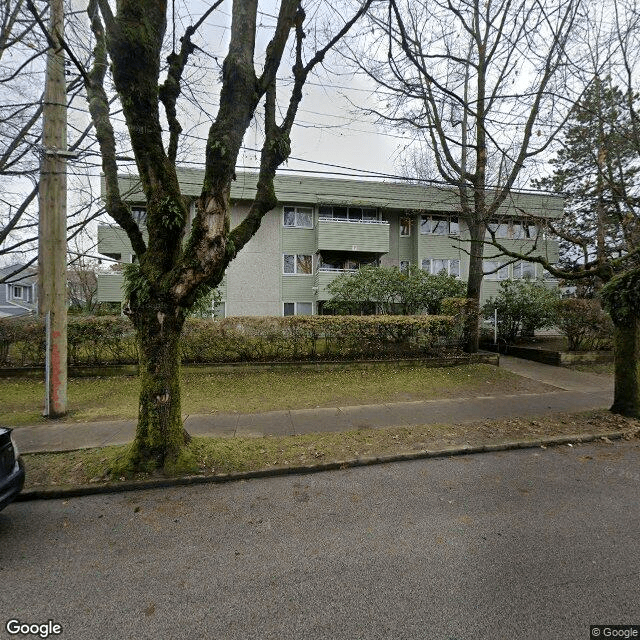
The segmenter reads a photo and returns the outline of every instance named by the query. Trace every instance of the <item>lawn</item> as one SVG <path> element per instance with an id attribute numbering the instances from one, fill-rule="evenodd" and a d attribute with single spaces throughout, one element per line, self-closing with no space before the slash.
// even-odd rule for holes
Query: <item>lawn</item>
<path id="1" fill-rule="evenodd" d="M 378 364 L 370 367 L 340 366 L 319 369 L 301 368 L 206 370 L 185 366 L 182 373 L 182 411 L 186 415 L 226 412 L 252 413 L 272 410 L 337 406 L 458 397 L 473 397 L 497 394 L 542 392 L 553 387 L 517 376 L 494 366 L 481 364 L 434 368 L 422 366 L 400 366 L 392 364 Z M 136 377 L 122 377 L 70 378 L 68 386 L 68 421 L 79 422 L 136 418 L 138 403 L 138 383 Z M 0 425 L 19 426 L 46 423 L 41 414 L 44 395 L 44 382 L 32 379 L 7 378 L 0 380 Z"/>
<path id="2" fill-rule="evenodd" d="M 253 438 L 212 438 L 194 437 L 187 450 L 189 464 L 176 471 L 174 475 L 194 474 L 207 475 L 350 460 L 361 457 L 390 455 L 469 444 L 476 445 L 518 440 L 537 440 L 558 435 L 599 434 L 621 430 L 639 433 L 640 421 L 612 414 L 606 411 L 592 411 L 577 413 L 482 422 L 466 424 L 395 427 L 380 429 L 363 429 L 340 433 L 320 433 L 292 436 Z M 125 479 L 121 471 L 115 471 L 127 453 L 128 445 L 59 453 L 23 455 L 27 471 L 26 489 L 65 485 L 78 485 Z M 605 441 L 601 455 L 605 457 L 615 455 L 605 447 L 612 445 Z M 148 478 L 150 474 L 140 473 L 134 477 L 140 479 Z"/>

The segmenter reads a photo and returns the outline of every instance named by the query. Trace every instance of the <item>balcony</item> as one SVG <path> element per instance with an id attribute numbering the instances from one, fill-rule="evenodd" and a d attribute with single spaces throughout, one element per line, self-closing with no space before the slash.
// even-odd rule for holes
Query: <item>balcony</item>
<path id="1" fill-rule="evenodd" d="M 389 223 L 376 220 L 361 220 L 357 221 L 333 218 L 325 219 L 321 217 L 318 222 L 318 251 L 342 251 L 383 254 L 389 252 Z"/>

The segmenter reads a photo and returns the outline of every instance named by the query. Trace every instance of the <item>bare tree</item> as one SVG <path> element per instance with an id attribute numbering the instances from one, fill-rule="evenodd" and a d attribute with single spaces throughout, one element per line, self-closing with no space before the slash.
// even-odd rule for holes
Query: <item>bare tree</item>
<path id="1" fill-rule="evenodd" d="M 576 257 L 562 268 L 549 263 L 541 256 L 530 256 L 526 259 L 542 264 L 556 277 L 575 282 L 593 279 L 602 283 L 601 298 L 614 323 L 615 367 L 615 391 L 611 412 L 640 417 L 640 379 L 637 364 L 640 359 L 640 175 L 640 121 L 638 111 L 638 71 L 640 63 L 640 17 L 636 4 L 625 0 L 613 0 L 606 6 L 606 15 L 598 14 L 599 7 L 591 4 L 588 24 L 597 28 L 583 47 L 591 54 L 572 69 L 574 75 L 591 80 L 591 89 L 572 111 L 572 121 L 562 137 L 556 162 L 565 176 L 556 176 L 560 181 L 573 177 L 561 163 L 571 150 L 565 145 L 574 142 L 584 146 L 581 155 L 585 165 L 575 173 L 593 187 L 593 198 L 586 189 L 581 203 L 579 194 L 573 194 L 573 204 L 587 203 L 587 207 L 569 207 L 565 214 L 570 218 L 550 227 L 568 246 L 576 247 Z M 590 129 L 591 144 L 584 144 L 587 133 L 573 134 L 577 117 Z M 490 243 L 506 255 L 518 260 L 523 257 L 494 239 Z M 607 71 L 606 83 L 599 75 L 603 68 Z"/>
<path id="2" fill-rule="evenodd" d="M 69 258 L 67 270 L 67 290 L 69 305 L 71 309 L 87 314 L 94 313 L 98 305 L 97 296 L 98 285 L 97 280 L 98 263 L 96 259 L 87 256 L 83 247 L 78 247 L 76 242 L 76 251 L 69 251 Z"/>
<path id="3" fill-rule="evenodd" d="M 467 296 L 479 303 L 483 271 L 484 240 L 488 225 L 508 199 L 531 159 L 545 152 L 564 121 L 570 107 L 563 84 L 569 38 L 578 21 L 580 0 L 517 0 L 417 0 L 390 0 L 385 9 L 370 12 L 368 29 L 362 29 L 360 45 L 352 45 L 346 54 L 353 64 L 377 84 L 377 100 L 363 108 L 382 122 L 412 134 L 421 147 L 418 178 L 425 178 L 424 165 L 432 167 L 431 175 L 458 189 L 461 216 L 470 230 Z M 477 351 L 479 335 L 477 315 L 468 315 L 466 350 Z"/>
<path id="4" fill-rule="evenodd" d="M 40 161 L 44 73 L 44 56 L 50 43 L 38 28 L 38 21 L 45 21 L 49 3 L 39 0 L 30 3 L 25 0 L 0 0 L 0 128 L 0 260 L 15 265 L 15 269 L 7 272 L 3 280 L 14 280 L 37 260 L 38 215 L 37 202 Z M 90 193 L 90 184 L 87 178 L 87 168 L 81 155 L 90 151 L 97 141 L 89 135 L 91 130 L 88 121 L 83 125 L 71 129 L 69 151 L 78 153 L 79 159 L 71 167 L 70 191 L 80 197 L 74 198 L 68 217 L 68 239 L 77 239 L 82 235 L 87 224 L 102 214 L 98 194 Z M 84 94 L 82 78 L 74 72 L 68 79 L 68 103 L 73 110 Z"/>
<path id="5" fill-rule="evenodd" d="M 129 461 L 133 468 L 170 468 L 180 460 L 188 436 L 184 430 L 180 411 L 179 342 L 184 320 L 195 301 L 220 283 L 228 264 L 259 229 L 263 216 L 277 204 L 273 184 L 274 172 L 290 156 L 290 135 L 308 76 L 368 8 L 372 0 L 365 0 L 348 20 L 334 6 L 322 5 L 331 16 L 333 28 L 325 43 L 309 51 L 307 17 L 300 0 L 281 0 L 261 65 L 256 64 L 258 0 L 239 0 L 233 3 L 228 45 L 218 82 L 208 87 L 209 93 L 219 93 L 219 108 L 209 130 L 206 148 L 204 182 L 192 224 L 188 225 L 188 206 L 181 192 L 176 170 L 182 131 L 178 109 L 184 86 L 184 75 L 193 54 L 205 50 L 192 40 L 203 23 L 222 2 L 214 2 L 185 33 L 166 59 L 166 70 L 162 70 L 162 51 L 167 29 L 167 2 L 160 0 L 119 0 L 115 14 L 108 0 L 89 0 L 88 12 L 95 43 L 92 61 L 87 69 L 75 59 L 84 79 L 89 107 L 101 153 L 107 212 L 127 234 L 138 260 L 126 270 L 126 312 L 135 327 L 139 344 L 141 380 L 140 407 L 136 436 Z M 261 103 L 264 110 L 264 136 L 256 195 L 245 220 L 230 229 L 230 188 L 242 140 Z M 126 130 L 146 201 L 146 237 L 121 192 L 118 178 L 117 139 L 111 116 L 108 83 L 113 83 L 126 123 Z M 293 62 L 287 95 L 278 91 L 277 73 L 283 73 L 290 55 Z"/>

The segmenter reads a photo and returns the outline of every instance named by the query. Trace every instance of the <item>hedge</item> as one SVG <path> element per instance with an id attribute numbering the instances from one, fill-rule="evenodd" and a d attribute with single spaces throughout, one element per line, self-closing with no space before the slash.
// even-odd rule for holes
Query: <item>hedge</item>
<path id="1" fill-rule="evenodd" d="M 458 347 L 460 332 L 460 319 L 452 316 L 293 316 L 289 317 L 231 317 L 223 320 L 189 319 L 185 323 L 181 343 L 182 361 L 186 363 L 212 363 L 254 361 L 290 361 L 320 359 L 337 360 L 346 359 L 433 356 Z M 97 365 L 137 363 L 137 349 L 134 330 L 128 319 L 119 316 L 69 317 L 68 332 L 68 360 L 70 365 Z M 34 318 L 10 319 L 0 319 L 0 366 L 42 366 L 44 361 L 44 328 L 42 322 Z"/>

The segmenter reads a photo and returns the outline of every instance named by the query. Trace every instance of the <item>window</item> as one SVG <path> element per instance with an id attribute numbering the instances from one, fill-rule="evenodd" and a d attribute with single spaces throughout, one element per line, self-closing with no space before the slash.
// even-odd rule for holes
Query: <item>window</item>
<path id="1" fill-rule="evenodd" d="M 444 271 L 445 274 L 456 277 L 460 276 L 460 259 L 437 259 L 427 258 L 422 260 L 421 265 L 422 270 L 426 271 L 431 274 L 437 275 Z"/>
<path id="2" fill-rule="evenodd" d="M 327 206 L 321 206 L 319 209 L 319 218 L 325 220 L 332 219 L 333 217 L 333 207 Z"/>
<path id="3" fill-rule="evenodd" d="M 508 265 L 503 265 L 500 261 L 494 260 L 483 260 L 483 271 L 487 280 L 505 280 L 509 278 L 509 274 Z"/>
<path id="4" fill-rule="evenodd" d="M 536 225 L 520 220 L 514 220 L 512 224 L 513 239 L 536 239 L 538 230 Z"/>
<path id="5" fill-rule="evenodd" d="M 400 237 L 409 237 L 411 233 L 411 219 L 408 217 L 404 217 L 400 219 Z"/>
<path id="6" fill-rule="evenodd" d="M 348 221 L 362 221 L 362 208 L 356 207 L 348 207 Z"/>
<path id="7" fill-rule="evenodd" d="M 517 239 L 536 239 L 538 235 L 538 228 L 535 224 L 522 220 L 500 220 L 494 219 L 488 223 L 487 228 L 486 237 L 490 239 L 490 231 L 493 231 L 497 239 L 506 239 L 510 238 Z"/>
<path id="8" fill-rule="evenodd" d="M 433 274 L 437 275 L 444 271 L 446 274 L 448 271 L 448 260 L 438 259 L 433 259 L 431 266 Z"/>
<path id="9" fill-rule="evenodd" d="M 524 239 L 526 236 L 526 229 L 521 221 L 516 221 L 514 220 L 512 224 L 512 237 L 515 239 Z"/>
<path id="10" fill-rule="evenodd" d="M 422 215 L 420 225 L 420 234 L 439 235 L 452 235 L 459 234 L 459 223 L 457 217 L 453 217 L 433 215 Z"/>
<path id="11" fill-rule="evenodd" d="M 313 308 L 313 304 L 310 302 L 283 302 L 283 316 L 304 315 L 312 315 Z"/>
<path id="12" fill-rule="evenodd" d="M 224 319 L 226 316 L 226 305 L 224 301 L 219 302 L 214 304 L 213 309 L 213 316 L 218 319 Z"/>
<path id="13" fill-rule="evenodd" d="M 283 259 L 283 274 L 312 274 L 312 255 L 296 254 L 284 254 Z"/>
<path id="14" fill-rule="evenodd" d="M 354 222 L 379 222 L 378 214 L 375 208 L 352 207 L 338 206 L 320 206 L 319 213 L 320 220 L 332 220 Z"/>
<path id="15" fill-rule="evenodd" d="M 26 288 L 22 286 L 18 285 L 13 285 L 11 288 L 12 299 L 16 299 L 21 300 L 25 298 L 26 298 Z"/>
<path id="16" fill-rule="evenodd" d="M 402 260 L 400 262 L 400 271 L 403 273 L 408 273 L 409 271 L 410 265 L 410 261 Z"/>
<path id="17" fill-rule="evenodd" d="M 142 206 L 134 205 L 131 208 L 131 213 L 134 220 L 138 225 L 146 225 L 146 217 L 147 213 L 146 211 L 146 207 Z"/>
<path id="18" fill-rule="evenodd" d="M 191 228 L 192 224 L 197 212 L 196 207 L 196 200 L 192 199 L 189 204 L 189 209 L 187 223 L 187 228 Z"/>
<path id="19" fill-rule="evenodd" d="M 310 207 L 299 207 L 285 206 L 283 209 L 283 226 L 288 227 L 293 227 L 311 229 L 313 228 L 313 209 Z"/>
<path id="20" fill-rule="evenodd" d="M 513 275 L 514 279 L 534 280 L 536 276 L 536 271 L 534 263 L 526 262 L 520 262 L 515 264 L 513 268 Z"/>
<path id="21" fill-rule="evenodd" d="M 491 220 L 487 226 L 486 238 L 490 238 L 491 236 L 490 231 L 494 233 L 497 239 L 505 239 L 509 237 L 509 225 L 508 221 Z"/>

